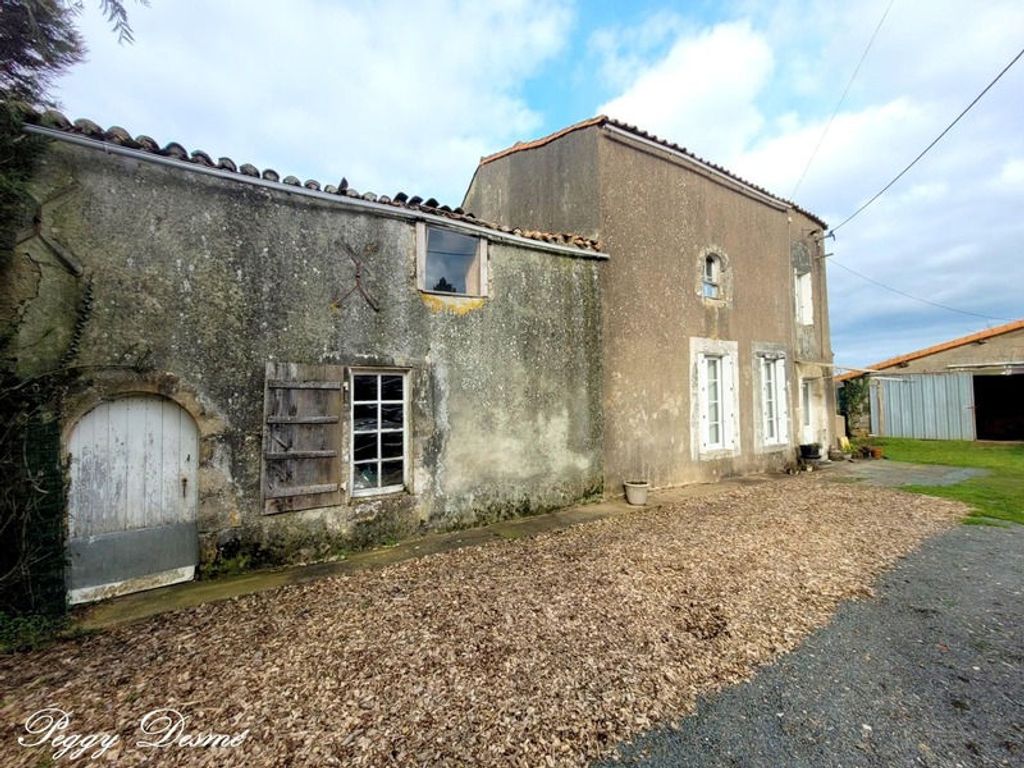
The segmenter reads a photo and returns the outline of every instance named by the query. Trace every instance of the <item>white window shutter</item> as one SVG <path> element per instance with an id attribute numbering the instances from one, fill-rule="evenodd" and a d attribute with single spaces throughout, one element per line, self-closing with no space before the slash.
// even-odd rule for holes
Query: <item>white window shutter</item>
<path id="1" fill-rule="evenodd" d="M 707 360 L 705 355 L 697 354 L 697 390 L 696 395 L 698 404 L 700 439 L 701 448 L 706 448 L 709 441 L 708 396 Z"/>
<path id="2" fill-rule="evenodd" d="M 788 381 L 786 373 L 786 358 L 781 358 L 773 363 L 777 366 L 776 370 L 777 392 L 777 406 L 779 417 L 779 441 L 782 443 L 789 443 L 789 414 Z"/>
<path id="3" fill-rule="evenodd" d="M 737 402 L 735 361 L 732 355 L 724 355 L 722 359 L 723 395 L 723 403 L 724 442 L 725 448 L 732 448 L 736 446 L 737 422 L 738 417 L 737 408 Z"/>
<path id="4" fill-rule="evenodd" d="M 767 358 L 762 356 L 757 358 L 759 364 L 757 373 L 760 383 L 759 394 L 760 392 L 760 400 L 759 404 L 762 422 L 762 434 L 766 441 L 770 432 L 769 415 L 767 404 L 772 393 L 769 390 L 769 380 L 767 374 L 767 366 L 774 364 Z"/>

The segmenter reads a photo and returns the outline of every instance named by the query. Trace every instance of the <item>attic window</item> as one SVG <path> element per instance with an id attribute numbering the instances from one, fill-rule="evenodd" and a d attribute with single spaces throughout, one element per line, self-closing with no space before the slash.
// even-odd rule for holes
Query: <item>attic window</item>
<path id="1" fill-rule="evenodd" d="M 706 298 L 720 298 L 721 294 L 721 260 L 716 254 L 710 254 L 705 257 L 703 268 L 702 295 Z"/>
<path id="2" fill-rule="evenodd" d="M 486 269 L 487 241 L 482 238 L 474 237 L 450 229 L 420 224 L 418 228 L 418 286 L 421 291 L 438 294 L 479 297 L 486 295 Z"/>

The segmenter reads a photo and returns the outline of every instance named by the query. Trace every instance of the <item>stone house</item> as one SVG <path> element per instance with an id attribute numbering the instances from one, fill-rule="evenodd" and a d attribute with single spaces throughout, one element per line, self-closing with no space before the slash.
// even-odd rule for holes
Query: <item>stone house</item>
<path id="1" fill-rule="evenodd" d="M 835 409 L 825 272 L 821 241 L 826 225 L 821 219 L 674 144 L 626 124 L 600 116 L 481 159 L 463 204 L 484 218 L 531 227 L 578 232 L 600 241 L 612 256 L 601 271 L 603 343 L 604 477 L 607 489 L 616 489 L 623 481 L 639 475 L 659 486 L 713 480 L 721 476 L 777 469 L 792 459 L 796 444 L 819 443 L 827 447 L 833 439 Z"/>
<path id="2" fill-rule="evenodd" d="M 885 436 L 925 439 L 1000 440 L 1024 440 L 1024 318 L 946 341 L 872 364 L 866 371 L 851 371 L 835 377 L 838 388 L 855 379 L 868 378 L 868 408 L 860 424 L 849 424 L 851 430 Z"/>
<path id="3" fill-rule="evenodd" d="M 249 564 L 309 561 L 410 535 L 536 512 L 621 491 L 621 482 L 639 473 L 658 487 L 782 467 L 800 442 L 830 442 L 832 391 L 820 219 L 668 143 L 602 117 L 483 159 L 461 209 L 406 195 L 359 194 L 346 183 L 323 185 L 221 158 L 51 112 L 31 115 L 26 131 L 51 140 L 30 186 L 37 207 L 25 221 L 11 259 L 0 265 L 1 364 L 25 378 L 57 369 L 73 373 L 57 414 L 68 471 L 69 591 L 75 603 L 191 578 L 201 569 L 237 559 Z"/>

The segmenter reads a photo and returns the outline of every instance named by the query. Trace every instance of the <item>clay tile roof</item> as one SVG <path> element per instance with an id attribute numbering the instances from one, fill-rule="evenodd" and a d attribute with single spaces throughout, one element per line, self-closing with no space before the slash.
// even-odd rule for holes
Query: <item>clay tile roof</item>
<path id="1" fill-rule="evenodd" d="M 186 149 L 180 144 L 176 142 L 169 142 L 159 153 L 163 155 L 173 157 L 179 160 L 189 160 L 189 155 Z"/>
<path id="2" fill-rule="evenodd" d="M 160 148 L 157 142 L 152 138 L 143 134 L 136 137 L 136 142 L 139 146 L 139 148 L 149 152 L 158 153 Z"/>
<path id="3" fill-rule="evenodd" d="M 957 338 L 899 356 L 884 360 L 878 363 L 868 366 L 868 370 L 883 370 L 899 366 L 924 357 L 958 348 L 973 343 L 982 342 L 994 337 L 1018 330 L 1024 329 L 1024 318 L 992 328 Z M 834 377 L 835 382 L 839 383 L 862 376 L 865 372 L 859 371 L 851 371 Z"/>
<path id="4" fill-rule="evenodd" d="M 195 150 L 190 154 L 184 146 L 176 142 L 170 142 L 162 148 L 156 140 L 146 135 L 139 135 L 134 138 L 124 129 L 114 125 L 105 130 L 91 120 L 79 119 L 73 122 L 57 110 L 40 111 L 30 108 L 23 108 L 25 123 L 87 137 L 101 143 L 114 144 L 174 159 L 186 163 L 290 186 L 363 200 L 370 203 L 418 211 L 496 231 L 507 232 L 508 228 L 499 229 L 496 225 L 478 220 L 472 213 L 440 204 L 433 198 L 425 199 L 399 192 L 392 197 L 366 192 L 360 193 L 350 187 L 347 179 L 343 177 L 337 187 L 328 183 L 322 187 L 318 181 L 312 179 L 302 182 L 295 176 L 289 175 L 282 180 L 275 170 L 269 168 L 262 171 L 248 162 L 239 166 L 230 158 L 222 157 L 215 163 L 205 151 Z M 558 234 L 512 230 L 513 234 L 533 240 L 569 244 L 583 251 L 601 252 L 600 243 L 577 234 Z"/>
<path id="5" fill-rule="evenodd" d="M 134 140 L 127 131 L 119 126 L 111 126 L 104 134 L 105 140 L 121 145 L 128 146 L 132 146 L 135 144 Z"/>
<path id="6" fill-rule="evenodd" d="M 745 186 L 771 198 L 807 216 L 826 229 L 826 224 L 821 218 L 790 201 L 774 194 L 762 187 L 744 179 L 721 166 L 706 160 L 678 144 L 659 137 L 636 126 L 603 115 L 599 115 L 566 127 L 546 136 L 526 142 L 518 142 L 507 148 L 481 158 L 480 166 L 517 152 L 537 148 L 553 142 L 570 133 L 595 126 L 612 126 L 635 136 L 655 143 L 672 151 L 683 155 Z"/>

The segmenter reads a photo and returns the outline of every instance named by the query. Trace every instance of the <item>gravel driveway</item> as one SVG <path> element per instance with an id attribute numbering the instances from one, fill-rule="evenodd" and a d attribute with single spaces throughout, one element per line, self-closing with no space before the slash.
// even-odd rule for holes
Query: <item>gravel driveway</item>
<path id="1" fill-rule="evenodd" d="M 927 538 L 953 526 L 966 509 L 956 503 L 803 476 L 772 481 L 532 537 L 439 554 L 385 568 L 254 594 L 170 614 L 22 656 L 0 658 L 0 766 L 45 764 L 55 745 L 24 747 L 26 719 L 44 706 L 68 712 L 68 732 L 117 736 L 103 756 L 121 766 L 493 765 L 506 766 L 581 765 L 607 754 L 622 740 L 691 711 L 698 696 L 744 679 L 827 623 L 842 600 L 869 595 L 876 576 Z M 237 745 L 141 747 L 140 719 L 151 710 L 171 707 L 186 716 L 185 738 L 239 737 Z M 76 762 L 64 756 L 56 764 L 86 764 L 95 747 Z"/>
<path id="2" fill-rule="evenodd" d="M 781 659 L 748 682 L 701 701 L 697 714 L 680 722 L 678 732 L 666 729 L 651 732 L 624 749 L 620 766 L 790 766 L 1024 766 L 1024 526 L 1001 528 L 963 525 L 933 539 L 880 580 L 876 599 L 844 604 L 828 627 L 812 635 L 799 649 Z"/>

